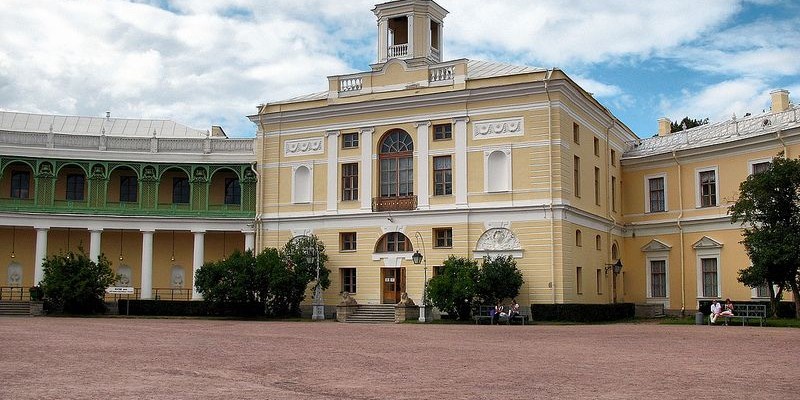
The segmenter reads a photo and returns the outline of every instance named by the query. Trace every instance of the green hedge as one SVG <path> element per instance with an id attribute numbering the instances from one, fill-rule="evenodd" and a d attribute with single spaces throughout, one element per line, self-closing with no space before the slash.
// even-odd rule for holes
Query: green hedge
<path id="1" fill-rule="evenodd" d="M 795 306 L 794 302 L 782 301 L 778 303 L 777 317 L 781 318 L 795 318 Z M 767 308 L 767 316 L 771 315 L 770 310 L 770 301 L 735 301 L 734 305 L 743 304 L 765 305 Z M 710 308 L 711 300 L 702 300 L 698 302 L 699 310 L 701 312 L 706 316 L 710 314 Z M 720 300 L 720 304 L 724 307 L 724 300 Z"/>
<path id="2" fill-rule="evenodd" d="M 635 307 L 634 303 L 619 303 L 615 304 L 531 304 L 532 319 L 536 321 L 561 321 L 584 322 L 596 322 L 629 319 L 633 318 L 635 313 Z"/>
<path id="3" fill-rule="evenodd" d="M 263 305 L 259 303 L 228 303 L 216 306 L 205 301 L 183 301 L 161 300 L 134 300 L 120 299 L 118 302 L 118 310 L 120 315 L 176 316 L 228 316 L 247 317 L 264 316 L 264 311 Z"/>

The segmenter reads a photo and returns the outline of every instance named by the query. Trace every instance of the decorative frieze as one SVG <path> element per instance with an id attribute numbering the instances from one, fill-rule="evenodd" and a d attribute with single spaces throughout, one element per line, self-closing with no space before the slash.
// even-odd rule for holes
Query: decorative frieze
<path id="1" fill-rule="evenodd" d="M 503 137 L 521 136 L 524 135 L 523 119 L 521 118 L 515 118 L 492 120 L 473 122 L 473 139 L 489 139 Z"/>
<path id="2" fill-rule="evenodd" d="M 324 153 L 324 147 L 323 140 L 320 136 L 319 138 L 289 140 L 284 143 L 285 156 L 298 156 L 320 154 Z"/>

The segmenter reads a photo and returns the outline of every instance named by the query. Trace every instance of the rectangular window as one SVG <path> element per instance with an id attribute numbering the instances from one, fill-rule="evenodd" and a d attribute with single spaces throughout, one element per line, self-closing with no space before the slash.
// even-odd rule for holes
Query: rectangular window
<path id="1" fill-rule="evenodd" d="M 595 201 L 596 205 L 600 205 L 600 170 L 597 166 L 594 169 L 594 189 Z"/>
<path id="2" fill-rule="evenodd" d="M 68 174 L 66 182 L 67 183 L 66 190 L 66 200 L 75 201 L 84 201 L 84 193 L 85 179 L 83 175 L 77 174 Z"/>
<path id="3" fill-rule="evenodd" d="M 434 248 L 451 248 L 453 239 L 452 234 L 452 228 L 433 228 L 434 242 Z"/>
<path id="4" fill-rule="evenodd" d="M 597 295 L 602 294 L 602 270 L 600 269 L 596 269 L 596 279 Z"/>
<path id="5" fill-rule="evenodd" d="M 224 185 L 225 183 L 225 189 L 224 204 L 229 205 L 241 205 L 241 191 L 240 182 L 238 178 L 225 178 Z"/>
<path id="6" fill-rule="evenodd" d="M 612 211 L 617 211 L 616 202 L 616 187 L 617 185 L 616 181 L 616 177 L 612 176 L 611 179 L 611 205 Z"/>
<path id="7" fill-rule="evenodd" d="M 444 266 L 433 266 L 432 271 L 433 274 L 432 277 L 438 276 L 443 274 L 444 272 Z"/>
<path id="8" fill-rule="evenodd" d="M 573 165 L 574 163 L 573 177 L 574 193 L 575 197 L 580 197 L 580 159 L 578 156 L 574 156 Z"/>
<path id="9" fill-rule="evenodd" d="M 654 260 L 650 262 L 651 276 L 651 297 L 666 297 L 666 260 Z"/>
<path id="10" fill-rule="evenodd" d="M 573 123 L 573 139 L 574 143 L 579 144 L 580 144 L 580 131 L 579 126 L 577 123 Z"/>
<path id="11" fill-rule="evenodd" d="M 341 268 L 340 270 L 342 278 L 342 291 L 350 293 L 356 293 L 357 289 L 356 284 L 356 268 Z"/>
<path id="12" fill-rule="evenodd" d="M 711 207 L 717 205 L 716 196 L 716 171 L 712 170 L 699 172 L 700 192 L 700 207 Z"/>
<path id="13" fill-rule="evenodd" d="M 717 258 L 701 258 L 702 278 L 702 287 L 703 291 L 702 293 L 703 297 L 718 297 L 718 279 Z"/>
<path id="14" fill-rule="evenodd" d="M 182 177 L 173 177 L 173 187 L 172 200 L 173 204 L 189 204 L 189 195 L 190 191 L 188 178 Z"/>
<path id="15" fill-rule="evenodd" d="M 767 161 L 768 162 L 761 162 L 752 164 L 752 174 L 756 174 L 767 171 L 770 167 L 771 166 L 771 162 Z"/>
<path id="16" fill-rule="evenodd" d="M 582 286 L 582 267 L 577 267 L 576 270 L 576 290 L 577 294 L 581 294 L 583 293 Z"/>
<path id="17" fill-rule="evenodd" d="M 120 197 L 119 202 L 137 202 L 137 188 L 138 190 L 137 177 L 135 176 L 120 176 L 120 191 L 119 195 Z"/>
<path id="18" fill-rule="evenodd" d="M 657 177 L 655 178 L 649 178 L 648 181 L 649 205 L 649 212 L 661 212 L 665 211 L 665 192 L 664 177 Z"/>
<path id="19" fill-rule="evenodd" d="M 358 200 L 358 188 L 359 182 L 358 163 L 349 163 L 345 164 L 342 164 L 342 201 L 347 201 Z"/>
<path id="20" fill-rule="evenodd" d="M 359 138 L 358 133 L 347 133 L 342 135 L 342 149 L 358 148 L 359 144 Z"/>
<path id="21" fill-rule="evenodd" d="M 593 139 L 594 154 L 595 156 L 599 156 L 600 148 L 599 139 L 595 137 Z"/>
<path id="22" fill-rule="evenodd" d="M 433 158 L 434 180 L 434 195 L 452 195 L 452 179 L 451 160 L 451 156 L 441 156 Z"/>
<path id="23" fill-rule="evenodd" d="M 27 199 L 29 196 L 30 176 L 29 172 L 25 171 L 13 171 L 11 177 L 11 190 L 10 197 L 17 199 Z"/>
<path id="24" fill-rule="evenodd" d="M 438 124 L 433 126 L 434 134 L 434 140 L 447 140 L 452 138 L 452 124 Z"/>
<path id="25" fill-rule="evenodd" d="M 759 285 L 756 289 L 756 297 L 762 298 L 766 298 L 770 297 L 769 290 L 767 284 Z"/>
<path id="26" fill-rule="evenodd" d="M 616 154 L 615 150 L 611 149 L 610 152 L 610 162 L 612 166 L 616 166 Z"/>
<path id="27" fill-rule="evenodd" d="M 356 237 L 356 232 L 340 232 L 340 251 L 356 251 L 357 247 Z"/>

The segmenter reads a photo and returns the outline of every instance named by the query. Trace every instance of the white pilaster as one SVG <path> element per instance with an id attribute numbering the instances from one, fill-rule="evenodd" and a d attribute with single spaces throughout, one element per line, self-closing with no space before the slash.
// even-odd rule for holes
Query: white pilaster
<path id="1" fill-rule="evenodd" d="M 195 281 L 197 270 L 203 265 L 204 259 L 204 235 L 205 231 L 193 231 L 194 236 L 193 259 L 192 282 L 193 291 L 192 294 L 192 300 L 202 300 L 202 297 L 198 291 L 195 285 Z"/>
<path id="2" fill-rule="evenodd" d="M 327 173 L 327 210 L 333 212 L 337 211 L 338 205 L 338 196 L 339 188 L 338 171 L 339 167 L 338 158 L 338 143 L 339 131 L 328 131 L 326 133 L 328 141 L 328 146 L 327 150 L 328 154 Z"/>
<path id="3" fill-rule="evenodd" d="M 429 189 L 430 179 L 429 156 L 429 128 L 432 124 L 428 121 L 415 123 L 417 130 L 417 139 L 415 148 L 417 153 L 417 183 L 418 209 L 429 209 Z"/>
<path id="4" fill-rule="evenodd" d="M 468 117 L 458 117 L 453 119 L 454 125 L 455 145 L 454 186 L 456 207 L 465 207 L 467 204 L 467 177 L 468 173 L 467 156 L 467 127 Z"/>
<path id="5" fill-rule="evenodd" d="M 361 197 L 361 210 L 371 210 L 372 204 L 372 187 L 373 189 L 372 180 L 372 151 L 373 147 L 372 142 L 373 135 L 375 131 L 374 128 L 361 128 L 361 138 L 360 142 L 361 150 L 360 181 L 359 194 Z"/>
<path id="6" fill-rule="evenodd" d="M 141 291 L 140 295 L 141 299 L 148 299 L 152 298 L 152 285 L 153 263 L 153 243 L 154 231 L 148 230 L 142 230 L 142 244 L 141 287 Z"/>
<path id="7" fill-rule="evenodd" d="M 245 246 L 244 250 L 247 251 L 249 250 L 254 251 L 255 249 L 255 232 L 253 231 L 244 231 L 245 237 Z"/>
<path id="8" fill-rule="evenodd" d="M 47 255 L 47 245 L 49 228 L 44 228 L 36 227 L 36 245 L 35 254 L 34 285 L 38 285 L 43 279 L 43 264 L 44 260 Z"/>
<path id="9" fill-rule="evenodd" d="M 414 52 L 414 39 L 415 35 L 414 28 L 414 13 L 407 15 L 407 21 L 408 28 L 407 26 L 408 48 L 408 58 L 413 58 L 417 56 Z"/>
<path id="10" fill-rule="evenodd" d="M 378 22 L 378 63 L 386 62 L 388 58 L 388 20 L 385 18 L 381 18 Z"/>
<path id="11" fill-rule="evenodd" d="M 89 255 L 91 260 L 96 262 L 101 252 L 101 241 L 102 229 L 90 229 L 90 253 Z"/>

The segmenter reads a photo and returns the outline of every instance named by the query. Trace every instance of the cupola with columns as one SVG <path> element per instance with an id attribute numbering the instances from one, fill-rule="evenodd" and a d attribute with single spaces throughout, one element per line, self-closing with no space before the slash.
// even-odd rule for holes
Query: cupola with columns
<path id="1" fill-rule="evenodd" d="M 383 64 L 392 59 L 403 59 L 410 65 L 440 63 L 442 58 L 443 30 L 443 19 L 449 12 L 431 0 L 397 0 L 376 5 L 373 10 L 378 20 L 378 62 L 372 66 L 374 71 L 380 69 Z"/>

